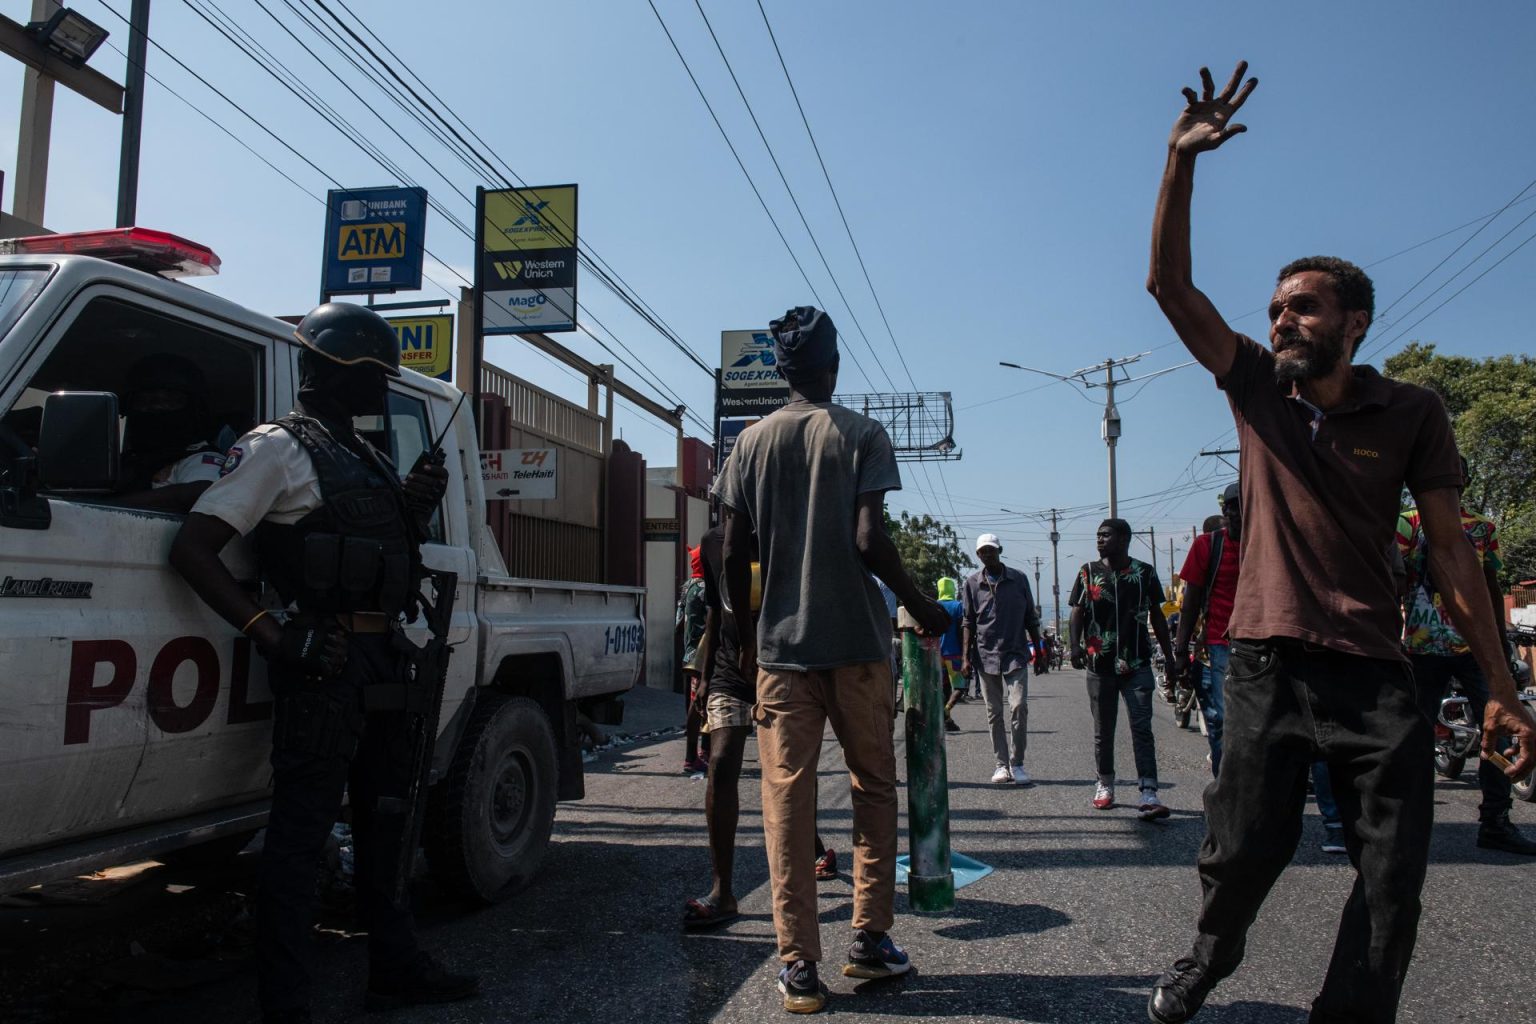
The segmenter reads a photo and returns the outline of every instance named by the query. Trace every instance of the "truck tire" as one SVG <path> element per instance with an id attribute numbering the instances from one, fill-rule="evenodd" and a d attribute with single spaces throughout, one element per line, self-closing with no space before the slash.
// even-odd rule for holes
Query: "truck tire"
<path id="1" fill-rule="evenodd" d="M 425 850 L 433 877 L 448 892 L 477 903 L 490 904 L 505 900 L 525 887 L 536 873 L 548 845 L 556 807 L 557 779 L 556 741 L 548 717 L 534 700 L 486 691 L 480 694 L 447 776 L 433 789 L 425 832 Z"/>

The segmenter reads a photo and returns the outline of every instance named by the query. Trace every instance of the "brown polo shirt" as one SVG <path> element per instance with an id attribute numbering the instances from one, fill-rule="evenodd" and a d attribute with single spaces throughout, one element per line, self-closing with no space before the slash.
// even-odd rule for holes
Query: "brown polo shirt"
<path id="1" fill-rule="evenodd" d="M 1354 366 L 1354 388 L 1344 404 L 1319 416 L 1276 380 L 1274 353 L 1250 338 L 1237 335 L 1237 353 L 1228 375 L 1217 383 L 1228 395 L 1239 433 L 1243 522 L 1240 577 L 1228 635 L 1236 639 L 1296 638 L 1360 656 L 1406 660 L 1399 643 L 1401 616 L 1389 560 L 1404 485 L 1416 494 L 1461 483 L 1459 459 L 1449 418 L 1438 396 L 1428 389 L 1384 378 L 1371 366 Z"/>

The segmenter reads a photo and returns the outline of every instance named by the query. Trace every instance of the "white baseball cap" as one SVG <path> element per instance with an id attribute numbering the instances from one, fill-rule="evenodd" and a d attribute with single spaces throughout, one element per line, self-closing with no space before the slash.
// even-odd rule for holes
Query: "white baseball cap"
<path id="1" fill-rule="evenodd" d="M 984 533 L 977 537 L 975 544 L 975 549 L 978 553 L 982 548 L 989 547 L 995 547 L 1001 553 L 1002 545 L 999 539 L 995 534 L 989 533 Z"/>

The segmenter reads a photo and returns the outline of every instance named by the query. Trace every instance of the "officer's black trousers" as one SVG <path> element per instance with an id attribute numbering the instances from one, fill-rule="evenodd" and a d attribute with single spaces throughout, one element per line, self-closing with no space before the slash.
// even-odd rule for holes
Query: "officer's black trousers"
<path id="1" fill-rule="evenodd" d="M 404 827 L 403 815 L 376 813 L 378 797 L 402 797 L 408 789 L 411 722 L 404 710 L 364 711 L 365 687 L 404 681 L 404 659 L 389 635 L 351 635 L 347 663 L 340 676 L 322 681 L 298 678 L 274 666 L 272 683 L 276 700 L 272 762 L 275 789 L 260 867 L 256 915 L 259 1000 L 264 1012 L 309 1006 L 313 955 L 311 938 L 318 867 L 327 838 L 339 816 L 344 790 L 349 794 L 355 842 L 355 881 L 359 921 L 369 932 L 370 970 L 385 974 L 413 960 L 417 952 L 409 905 L 392 901 L 391 889 Z"/>

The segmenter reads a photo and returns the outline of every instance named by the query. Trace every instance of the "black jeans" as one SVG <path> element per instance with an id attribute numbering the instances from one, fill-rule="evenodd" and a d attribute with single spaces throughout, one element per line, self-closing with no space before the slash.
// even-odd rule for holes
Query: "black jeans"
<path id="1" fill-rule="evenodd" d="M 1155 682 L 1151 667 L 1143 665 L 1127 675 L 1099 674 L 1090 670 L 1085 673 L 1089 702 L 1094 724 L 1094 747 L 1096 771 L 1100 780 L 1112 785 L 1115 779 L 1115 734 L 1120 699 L 1124 699 L 1140 788 L 1158 790 L 1155 741 L 1152 728 L 1152 698 Z"/>
<path id="2" fill-rule="evenodd" d="M 365 711 L 365 689 L 405 682 L 403 654 L 391 634 L 350 636 L 347 664 L 339 676 L 321 681 L 300 679 L 273 666 L 272 679 L 276 698 L 272 763 L 274 792 L 261 861 L 256 909 L 256 950 L 259 1001 L 264 1012 L 305 1007 L 310 1003 L 313 921 L 317 872 L 325 843 L 339 815 L 344 791 L 349 793 L 355 843 L 355 879 L 359 922 L 369 931 L 370 969 L 384 974 L 412 962 L 418 954 L 408 900 L 396 904 L 390 895 L 405 823 L 404 815 L 378 813 L 380 797 L 404 797 L 409 785 L 411 718 L 403 708 Z"/>
<path id="3" fill-rule="evenodd" d="M 1208 832 L 1198 859 L 1204 897 L 1194 954 L 1202 963 L 1230 970 L 1241 958 L 1245 936 L 1267 894 L 1292 857 L 1301 834 L 1306 778 L 1313 760 L 1327 761 L 1356 880 L 1343 911 L 1326 980 L 1312 1007 L 1311 1022 L 1388 1024 L 1396 1019 L 1401 989 L 1414 947 L 1433 816 L 1430 725 L 1417 705 L 1407 664 L 1339 653 L 1291 640 L 1233 641 L 1227 682 L 1223 769 L 1204 795 Z"/>
<path id="4" fill-rule="evenodd" d="M 1422 712 L 1433 722 L 1437 720 L 1440 704 L 1446 695 L 1450 681 L 1454 679 L 1459 683 L 1463 695 L 1468 698 L 1474 721 L 1481 725 L 1489 695 L 1488 683 L 1471 653 L 1447 656 L 1415 654 L 1411 655 L 1416 689 Z M 1483 822 L 1498 821 L 1508 816 L 1512 806 L 1512 782 L 1503 772 L 1487 760 L 1477 757 L 1479 782 L 1482 798 L 1478 818 Z"/>

